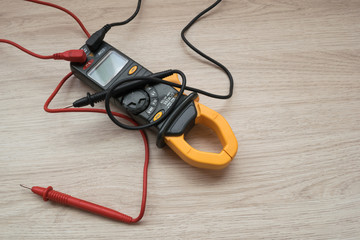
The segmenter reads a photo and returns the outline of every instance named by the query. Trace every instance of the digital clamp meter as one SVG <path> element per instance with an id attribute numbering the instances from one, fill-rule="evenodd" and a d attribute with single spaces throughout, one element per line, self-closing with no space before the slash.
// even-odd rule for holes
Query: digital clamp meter
<path id="1" fill-rule="evenodd" d="M 130 84 L 124 83 L 122 87 L 129 90 L 124 95 L 115 98 L 114 101 L 117 106 L 127 111 L 132 118 L 141 125 L 154 122 L 160 119 L 170 108 L 177 98 L 180 98 L 174 109 L 166 119 L 153 127 L 151 128 L 157 132 L 157 146 L 162 148 L 166 144 L 186 162 L 196 167 L 212 169 L 221 169 L 228 165 L 235 155 L 237 151 L 237 141 L 233 132 L 226 120 L 218 113 L 203 105 L 198 102 L 198 95 L 194 92 L 187 95 L 183 95 L 179 96 L 179 91 L 175 88 L 163 83 L 147 84 L 143 81 L 135 80 Z M 90 51 L 87 44 L 80 48 L 87 54 L 87 60 L 83 63 L 71 63 L 71 70 L 75 76 L 97 91 L 101 91 L 109 89 L 113 85 L 131 77 L 152 76 L 151 72 L 109 44 L 103 41 L 99 48 L 94 51 Z M 219 138 L 223 148 L 220 153 L 203 152 L 193 148 L 185 141 L 184 136 L 195 124 L 202 124 L 214 130 Z M 177 73 L 163 79 L 175 83 L 180 84 Z"/>

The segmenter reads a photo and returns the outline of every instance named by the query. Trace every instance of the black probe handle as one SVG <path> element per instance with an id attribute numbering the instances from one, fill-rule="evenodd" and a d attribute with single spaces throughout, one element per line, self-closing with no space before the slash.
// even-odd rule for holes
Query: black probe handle
<path id="1" fill-rule="evenodd" d="M 76 108 L 83 107 L 89 105 L 93 106 L 94 108 L 94 104 L 102 101 L 105 100 L 107 94 L 107 90 L 106 90 L 93 94 L 91 94 L 88 92 L 86 97 L 81 98 L 73 102 L 73 107 L 78 107 Z M 141 87 L 146 84 L 146 81 L 138 80 L 136 80 L 136 81 L 124 83 L 125 84 L 121 85 L 114 90 L 114 92 L 113 96 L 120 96 L 127 93 L 133 89 Z M 173 70 L 168 70 L 160 72 L 150 75 L 152 77 L 156 77 L 161 79 L 169 76 L 173 74 Z"/>
<path id="2" fill-rule="evenodd" d="M 73 102 L 73 107 L 78 107 L 76 108 L 83 107 L 89 105 L 91 105 L 93 108 L 95 103 L 102 101 L 105 99 L 107 91 L 103 91 L 101 92 L 100 92 L 93 94 L 92 95 L 88 92 L 86 97 L 81 98 Z"/>
<path id="3" fill-rule="evenodd" d="M 86 97 L 81 98 L 73 102 L 73 107 L 78 107 L 76 108 L 83 107 L 89 105 L 93 106 L 94 108 L 95 103 L 97 103 L 105 100 L 106 96 L 108 92 L 107 90 L 103 90 L 105 91 L 98 92 L 94 94 L 91 94 L 88 92 Z M 125 83 L 114 90 L 113 96 L 120 96 L 127 93 L 136 88 L 142 87 L 147 83 L 144 81 L 139 80 L 129 83 Z"/>

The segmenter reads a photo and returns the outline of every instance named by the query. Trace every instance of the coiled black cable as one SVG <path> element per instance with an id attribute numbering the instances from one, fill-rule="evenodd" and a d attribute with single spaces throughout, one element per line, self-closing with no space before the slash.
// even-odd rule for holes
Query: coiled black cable
<path id="1" fill-rule="evenodd" d="M 234 84 L 233 82 L 233 78 L 230 72 L 224 65 L 212 58 L 207 55 L 201 51 L 189 42 L 185 36 L 185 34 L 197 20 L 220 3 L 223 0 L 217 0 L 216 2 L 201 12 L 190 21 L 184 28 L 181 32 L 181 37 L 185 44 L 198 54 L 209 61 L 216 65 L 224 71 L 229 79 L 229 93 L 226 95 L 220 95 L 214 94 L 198 89 L 189 87 L 188 90 L 191 90 L 204 95 L 214 98 L 223 99 L 227 99 L 231 97 L 233 93 L 233 88 Z"/>
<path id="2" fill-rule="evenodd" d="M 124 124 L 117 120 L 113 114 L 110 107 L 110 98 L 114 96 L 114 91 L 121 86 L 121 85 L 131 81 L 138 81 L 136 80 L 146 81 L 146 83 L 161 83 L 171 85 L 175 85 L 179 86 L 179 85 L 160 79 L 160 78 L 148 76 L 149 77 L 141 76 L 137 77 L 137 76 L 125 79 L 118 82 L 111 86 L 107 91 L 105 99 L 105 108 L 107 113 L 109 117 L 114 123 L 120 127 L 130 130 L 140 130 L 148 128 L 158 124 L 162 122 L 172 113 L 184 92 L 186 85 L 186 77 L 182 71 L 176 70 L 168 70 L 168 76 L 174 74 L 178 74 L 182 77 L 182 82 L 180 90 L 178 96 L 163 116 L 159 119 L 157 121 L 139 126 L 132 126 Z"/>
<path id="3" fill-rule="evenodd" d="M 186 78 L 184 73 L 178 70 L 174 70 L 174 73 L 178 73 L 182 79 L 182 85 L 168 82 L 156 77 L 135 77 L 123 80 L 118 83 L 115 83 L 111 88 L 106 91 L 105 99 L 105 107 L 109 117 L 114 123 L 120 127 L 131 130 L 135 130 L 144 129 L 161 123 L 173 110 L 180 98 L 178 96 L 168 112 L 155 122 L 139 126 L 128 126 L 118 121 L 112 113 L 110 107 L 110 98 L 113 97 L 115 89 L 117 89 L 124 83 L 139 80 L 148 81 L 148 83 L 161 83 L 181 88 L 179 94 L 180 97 L 185 89 L 191 91 L 213 98 L 222 99 L 230 99 L 233 93 L 234 83 L 233 78 L 229 70 L 222 64 L 201 51 L 189 42 L 185 36 L 185 34 L 197 20 L 212 9 L 219 4 L 223 0 L 218 0 L 207 8 L 202 11 L 197 15 L 185 26 L 181 32 L 181 37 L 185 44 L 198 54 L 207 60 L 219 67 L 227 76 L 229 80 L 229 91 L 227 95 L 221 95 L 215 94 L 196 88 L 186 86 Z M 141 0 L 139 0 L 135 11 L 129 18 L 124 21 L 107 24 L 91 36 L 86 43 L 92 51 L 98 48 L 102 42 L 107 32 L 114 26 L 125 25 L 134 19 L 140 11 L 141 4 Z M 95 102 L 91 98 L 91 96 L 87 96 L 91 103 Z M 99 98 L 95 101 L 97 102 Z"/>

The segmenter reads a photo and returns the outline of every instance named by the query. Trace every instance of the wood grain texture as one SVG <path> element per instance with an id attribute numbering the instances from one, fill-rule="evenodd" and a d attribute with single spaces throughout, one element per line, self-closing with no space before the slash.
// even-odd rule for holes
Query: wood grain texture
<path id="1" fill-rule="evenodd" d="M 85 113 L 47 114 L 41 107 L 59 80 L 69 71 L 69 63 L 34 59 L 8 45 L 0 44 L 1 63 L 0 68 L 0 160 L 0 239 L 359 239 L 360 235 L 360 0 L 330 1 L 250 0 L 246 1 L 228 0 L 208 14 L 188 32 L 188 38 L 197 46 L 226 65 L 233 74 L 235 81 L 234 97 L 225 101 L 201 97 L 201 102 L 222 114 L 233 128 L 239 143 L 239 151 L 231 165 L 222 171 L 208 171 L 194 168 L 184 163 L 168 148 L 156 149 L 154 135 L 149 134 L 151 149 L 148 202 L 144 219 L 137 225 L 122 224 L 60 205 L 42 202 L 40 198 L 20 188 L 18 184 L 45 186 L 51 185 L 57 190 L 119 210 L 133 216 L 137 215 L 141 198 L 141 184 L 143 157 L 142 141 L 138 133 L 116 128 L 105 115 Z M 189 85 L 220 94 L 226 93 L 228 85 L 223 73 L 201 59 L 180 41 L 180 31 L 194 15 L 213 2 L 209 0 L 183 0 L 175 1 L 145 1 L 138 17 L 129 25 L 112 29 L 106 37 L 107 41 L 154 71 L 172 68 L 182 69 L 187 75 Z M 84 43 L 86 37 L 72 19 L 58 10 L 22 1 L 2 0 L 0 4 L 0 37 L 12 40 L 40 54 L 48 54 L 78 47 Z M 106 23 L 124 19 L 132 13 L 136 4 L 135 0 L 80 1 L 51 0 L 76 13 L 92 33 Z M 66 106 L 90 89 L 73 77 L 55 99 L 53 106 Z M 203 150 L 219 149 L 213 132 L 198 126 L 189 136 L 189 142 Z"/>

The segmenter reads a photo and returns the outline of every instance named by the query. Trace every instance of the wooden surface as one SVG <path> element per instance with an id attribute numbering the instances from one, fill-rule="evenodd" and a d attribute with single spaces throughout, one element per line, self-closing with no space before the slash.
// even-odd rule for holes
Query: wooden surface
<path id="1" fill-rule="evenodd" d="M 151 156 L 147 210 L 142 221 L 135 225 L 123 224 L 67 207 L 42 201 L 39 197 L 20 187 L 19 184 L 45 186 L 52 185 L 56 190 L 137 216 L 141 198 L 143 151 L 142 141 L 138 133 L 121 129 L 112 124 L 105 115 L 89 113 L 48 114 L 43 109 L 43 104 L 62 77 L 70 71 L 68 62 L 39 60 L 29 56 L 9 45 L 0 44 L 1 63 L 0 98 L 0 186 L 0 239 L 296 239 L 360 239 L 360 1 L 292 1 L 288 0 L 254 1 L 229 0 L 222 3 L 188 32 L 189 40 L 228 67 L 235 79 L 234 97 L 229 100 L 217 100 L 201 96 L 201 102 L 222 114 L 232 126 L 239 143 L 239 152 L 229 167 L 222 171 L 209 171 L 197 169 L 186 164 L 168 148 L 158 149 L 155 145 L 155 136 L 149 132 Z M 145 1 L 138 17 L 129 25 L 112 29 L 106 36 L 106 40 L 154 72 L 171 68 L 181 69 L 188 75 L 188 85 L 225 95 L 229 87 L 224 74 L 189 50 L 180 39 L 180 31 L 192 17 L 214 1 L 187 0 L 171 1 Z M 86 41 L 83 32 L 69 16 L 55 9 L 22 1 L 2 0 L 0 4 L 0 38 L 10 39 L 39 54 L 50 54 L 80 47 Z M 76 1 L 51 0 L 77 13 L 91 33 L 107 23 L 124 19 L 132 13 L 136 4 L 136 0 Z M 52 107 L 62 107 L 83 96 L 90 89 L 73 77 L 53 102 Z M 220 148 L 215 135 L 205 127 L 197 127 L 189 135 L 189 141 L 200 150 L 216 151 Z"/>

